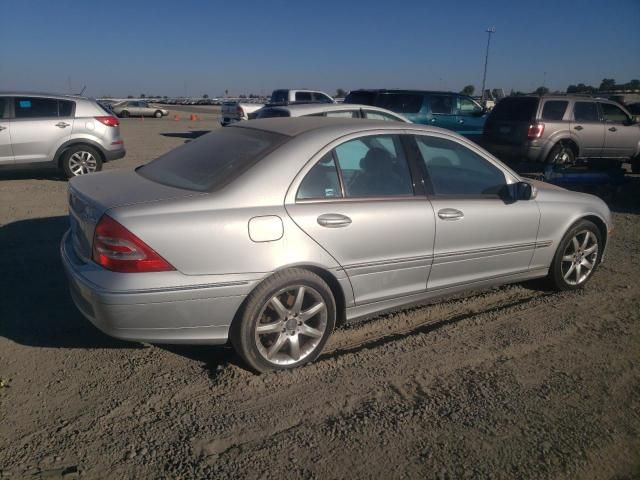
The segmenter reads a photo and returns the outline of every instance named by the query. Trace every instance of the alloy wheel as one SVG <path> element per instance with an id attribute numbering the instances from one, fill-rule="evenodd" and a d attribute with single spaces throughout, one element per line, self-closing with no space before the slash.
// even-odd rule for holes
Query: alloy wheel
<path id="1" fill-rule="evenodd" d="M 93 154 L 87 151 L 77 151 L 70 156 L 69 161 L 69 169 L 75 177 L 77 176 L 95 172 L 97 169 L 97 161 Z"/>
<path id="2" fill-rule="evenodd" d="M 588 230 L 580 230 L 571 240 L 565 249 L 562 259 L 561 272 L 565 282 L 570 285 L 576 286 L 585 282 L 595 268 L 598 255 L 598 240 L 595 234 Z"/>

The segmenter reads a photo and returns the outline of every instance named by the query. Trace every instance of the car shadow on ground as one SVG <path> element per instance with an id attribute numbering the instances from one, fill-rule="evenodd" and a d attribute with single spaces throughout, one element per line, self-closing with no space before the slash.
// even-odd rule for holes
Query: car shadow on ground
<path id="1" fill-rule="evenodd" d="M 186 132 L 164 133 L 159 134 L 166 137 L 176 138 L 194 139 L 211 132 L 211 130 L 196 130 L 192 131 Z"/>
<path id="2" fill-rule="evenodd" d="M 8 169 L 4 169 L 4 166 L 0 171 L 0 182 L 6 180 L 26 180 L 30 179 L 41 180 L 48 180 L 66 182 L 67 180 L 63 172 L 53 167 L 31 168 L 19 168 L 19 167 Z"/>
<path id="3" fill-rule="evenodd" d="M 20 344 L 37 347 L 62 348 L 144 348 L 139 344 L 116 340 L 102 333 L 83 317 L 75 307 L 69 295 L 67 282 L 60 257 L 59 248 L 60 241 L 69 224 L 66 216 L 17 221 L 0 227 L 0 246 L 2 250 L 0 257 L 0 289 L 2 300 L 0 304 L 0 335 Z"/>

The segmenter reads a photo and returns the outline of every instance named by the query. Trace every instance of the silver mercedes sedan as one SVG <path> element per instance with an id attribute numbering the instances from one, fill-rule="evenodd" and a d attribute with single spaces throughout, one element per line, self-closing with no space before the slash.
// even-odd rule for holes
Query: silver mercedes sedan
<path id="1" fill-rule="evenodd" d="M 258 372 L 296 367 L 317 358 L 336 324 L 467 290 L 543 277 L 558 291 L 583 287 L 601 262 L 612 227 L 610 211 L 601 199 L 522 178 L 476 145 L 451 131 L 398 122 L 308 117 L 257 120 L 214 131 L 172 151 L 134 171 L 117 170 L 75 178 L 70 182 L 68 199 L 71 225 L 60 246 L 74 302 L 84 315 L 106 334 L 123 339 L 153 343 L 220 344 L 230 341 L 248 366 Z"/>

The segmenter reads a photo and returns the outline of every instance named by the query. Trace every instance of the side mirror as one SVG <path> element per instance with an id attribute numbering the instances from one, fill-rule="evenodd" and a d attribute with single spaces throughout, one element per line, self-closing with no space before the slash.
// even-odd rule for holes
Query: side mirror
<path id="1" fill-rule="evenodd" d="M 512 201 L 526 201 L 531 200 L 536 198 L 537 194 L 537 189 L 531 184 L 527 182 L 521 181 L 516 183 L 508 185 L 509 196 Z"/>

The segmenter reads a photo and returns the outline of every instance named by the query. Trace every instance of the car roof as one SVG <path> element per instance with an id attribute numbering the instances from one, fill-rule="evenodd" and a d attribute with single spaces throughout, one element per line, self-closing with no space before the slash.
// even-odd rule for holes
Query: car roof
<path id="1" fill-rule="evenodd" d="M 375 106 L 346 103 L 336 103 L 332 104 L 326 103 L 310 103 L 305 104 L 275 105 L 266 105 L 266 108 L 282 110 L 304 114 L 320 113 L 330 111 L 337 111 L 361 109 L 373 110 L 392 114 L 395 116 L 401 117 L 403 115 Z"/>
<path id="2" fill-rule="evenodd" d="M 457 93 L 459 92 L 447 91 L 426 90 L 414 89 L 357 89 L 349 92 L 349 94 L 358 92 L 379 93 L 416 93 L 425 94 L 429 93 L 440 94 L 451 94 L 467 96 L 468 95 Z"/>
<path id="3" fill-rule="evenodd" d="M 26 96 L 37 97 L 44 97 L 62 99 L 91 100 L 87 97 L 79 95 L 67 94 L 62 94 L 41 92 L 19 91 L 0 91 L 0 96 L 18 96 L 22 97 Z"/>

